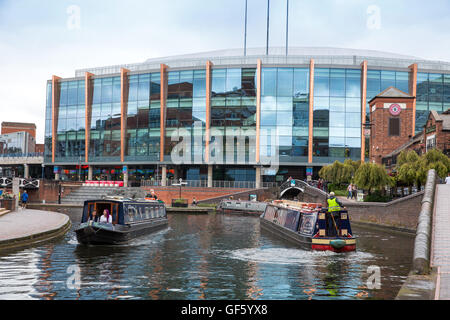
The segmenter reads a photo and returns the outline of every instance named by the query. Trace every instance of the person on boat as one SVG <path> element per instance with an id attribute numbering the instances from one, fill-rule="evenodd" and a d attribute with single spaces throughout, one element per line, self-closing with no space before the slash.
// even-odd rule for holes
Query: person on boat
<path id="1" fill-rule="evenodd" d="M 149 194 L 147 194 L 146 198 L 150 198 L 156 200 L 158 200 L 158 197 L 155 192 L 154 189 L 151 189 Z"/>
<path id="2" fill-rule="evenodd" d="M 109 210 L 108 209 L 104 209 L 103 214 L 100 218 L 100 222 L 103 223 L 112 223 L 112 217 L 109 213 Z"/>
<path id="3" fill-rule="evenodd" d="M 98 222 L 98 218 L 96 210 L 94 210 L 91 214 L 89 218 L 89 220 L 94 222 Z"/>
<path id="4" fill-rule="evenodd" d="M 197 206 L 197 202 L 198 203 L 195 196 L 194 196 L 192 201 L 192 205 L 195 206 Z"/>
<path id="5" fill-rule="evenodd" d="M 341 202 L 337 199 L 334 192 L 330 192 L 330 196 L 327 200 L 328 207 L 327 222 L 327 235 L 330 236 L 339 236 L 338 227 L 340 224 L 340 211 L 342 210 L 343 206 Z"/>

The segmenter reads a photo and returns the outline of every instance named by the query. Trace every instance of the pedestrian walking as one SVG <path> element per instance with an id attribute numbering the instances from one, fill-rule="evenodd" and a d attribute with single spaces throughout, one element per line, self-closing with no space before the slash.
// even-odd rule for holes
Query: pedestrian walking
<path id="1" fill-rule="evenodd" d="M 352 196 L 352 193 L 353 187 L 351 183 L 350 183 L 348 187 L 347 188 L 348 193 L 347 198 L 348 199 L 350 198 L 351 200 Z"/>
<path id="2" fill-rule="evenodd" d="M 446 185 L 447 184 L 450 184 L 450 173 L 448 173 L 448 175 L 445 180 Z"/>
<path id="3" fill-rule="evenodd" d="M 22 208 L 25 209 L 26 209 L 28 198 L 29 197 L 26 190 L 25 189 L 21 197 L 22 204 Z"/>
<path id="4" fill-rule="evenodd" d="M 354 183 L 353 185 L 352 190 L 352 199 L 353 197 L 356 201 L 357 197 L 357 187 Z"/>

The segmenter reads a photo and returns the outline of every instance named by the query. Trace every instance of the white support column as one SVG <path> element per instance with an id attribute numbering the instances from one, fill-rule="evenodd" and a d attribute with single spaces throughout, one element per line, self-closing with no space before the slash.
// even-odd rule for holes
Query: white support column
<path id="1" fill-rule="evenodd" d="M 59 167 L 59 169 L 56 173 L 55 171 L 55 181 L 59 181 L 61 179 L 60 174 L 60 173 L 62 169 L 62 167 Z"/>
<path id="2" fill-rule="evenodd" d="M 127 171 L 123 173 L 124 183 L 124 187 L 128 187 L 128 180 L 129 178 L 128 171 Z"/>
<path id="3" fill-rule="evenodd" d="M 261 167 L 256 167 L 255 170 L 255 177 L 256 175 L 255 182 L 255 187 L 258 188 L 256 189 L 261 188 Z"/>
<path id="4" fill-rule="evenodd" d="M 166 166 L 162 166 L 161 182 L 161 186 L 166 186 L 167 184 L 167 168 Z"/>
<path id="5" fill-rule="evenodd" d="M 208 177 L 207 184 L 208 188 L 212 188 L 213 186 L 213 167 L 212 165 L 208 165 Z"/>
<path id="6" fill-rule="evenodd" d="M 24 164 L 24 178 L 27 179 L 29 178 L 29 166 L 28 164 Z"/>
<path id="7" fill-rule="evenodd" d="M 88 181 L 92 181 L 93 179 L 93 166 L 89 166 L 88 169 Z"/>

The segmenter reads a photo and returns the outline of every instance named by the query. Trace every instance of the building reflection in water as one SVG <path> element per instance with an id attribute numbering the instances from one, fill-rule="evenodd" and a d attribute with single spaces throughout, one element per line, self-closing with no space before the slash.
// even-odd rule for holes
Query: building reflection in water
<path id="1" fill-rule="evenodd" d="M 32 248 L 17 252 L 5 253 L 4 251 L 0 257 L 0 300 L 14 299 L 17 300 L 40 298 L 42 292 L 37 290 L 37 285 L 41 271 L 39 267 L 40 261 L 40 257 L 39 250 Z"/>
<path id="2" fill-rule="evenodd" d="M 51 244 L 43 247 L 43 251 L 40 257 L 40 261 L 39 266 L 40 264 L 41 271 L 38 276 L 38 280 L 35 284 L 37 290 L 45 300 L 53 300 L 57 294 L 54 290 L 54 285 L 51 279 L 52 275 L 52 255 L 54 251 L 54 246 L 55 245 Z"/>
<path id="3" fill-rule="evenodd" d="M 93 246 L 77 245 L 74 251 L 76 260 L 75 264 L 79 266 L 80 274 L 80 289 L 77 293 L 77 298 L 83 298 L 83 294 L 90 299 L 94 298 L 101 299 L 114 299 L 119 296 L 128 294 L 127 290 L 120 292 L 123 289 L 121 285 L 122 276 L 127 265 L 127 254 L 128 250 L 126 247 L 114 246 Z"/>

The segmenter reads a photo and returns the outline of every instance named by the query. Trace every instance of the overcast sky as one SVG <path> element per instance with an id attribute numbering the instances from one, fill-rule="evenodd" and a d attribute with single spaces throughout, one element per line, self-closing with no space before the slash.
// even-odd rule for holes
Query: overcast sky
<path id="1" fill-rule="evenodd" d="M 79 0 L 0 0 L 0 121 L 34 122 L 37 126 L 37 142 L 43 144 L 46 81 L 53 75 L 64 77 L 73 77 L 76 69 L 109 65 L 142 62 L 146 59 L 170 55 L 243 47 L 245 0 L 130 0 L 126 1 L 102 0 L 91 1 Z M 289 46 L 327 46 L 385 51 L 439 60 L 450 61 L 450 0 L 423 1 L 419 0 L 370 0 L 323 0 L 319 1 L 290 0 Z M 267 0 L 248 0 L 248 47 L 265 47 Z M 284 46 L 285 30 L 286 0 L 271 0 L 270 33 L 270 46 Z"/>

